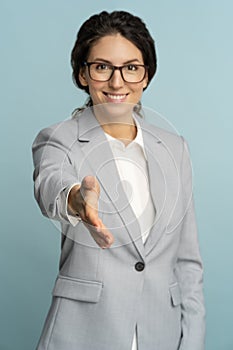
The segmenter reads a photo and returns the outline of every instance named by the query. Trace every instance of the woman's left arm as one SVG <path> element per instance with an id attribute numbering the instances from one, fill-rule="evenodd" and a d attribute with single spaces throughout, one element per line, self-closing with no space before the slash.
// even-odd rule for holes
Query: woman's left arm
<path id="1" fill-rule="evenodd" d="M 199 248 L 197 228 L 195 213 L 194 202 L 192 190 L 192 170 L 187 142 L 183 139 L 183 155 L 181 169 L 181 176 L 184 199 L 186 210 L 182 222 L 181 236 L 178 254 L 177 267 L 176 272 L 181 290 L 182 300 L 182 338 L 179 350 L 204 350 L 205 326 L 205 312 L 203 292 L 203 266 Z"/>

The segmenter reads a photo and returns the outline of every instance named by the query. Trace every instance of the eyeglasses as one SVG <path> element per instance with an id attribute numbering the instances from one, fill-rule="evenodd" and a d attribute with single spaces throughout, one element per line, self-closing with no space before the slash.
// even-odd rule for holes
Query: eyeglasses
<path id="1" fill-rule="evenodd" d="M 89 75 L 92 80 L 100 82 L 104 82 L 109 81 L 112 77 L 115 71 L 115 70 L 119 70 L 121 74 L 122 79 L 126 82 L 131 83 L 138 83 L 143 81 L 146 75 L 147 69 L 148 67 L 144 65 L 138 64 L 129 64 L 121 66 L 116 66 L 109 64 L 101 62 L 84 62 L 84 65 L 88 67 L 88 69 Z"/>

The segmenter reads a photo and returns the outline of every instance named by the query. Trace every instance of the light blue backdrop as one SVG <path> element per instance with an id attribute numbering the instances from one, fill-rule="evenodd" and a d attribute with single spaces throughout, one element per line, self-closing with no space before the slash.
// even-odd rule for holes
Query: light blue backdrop
<path id="1" fill-rule="evenodd" d="M 77 90 L 72 83 L 69 61 L 70 53 L 79 26 L 90 15 L 101 10 L 125 9 L 143 17 L 156 41 L 159 63 L 158 73 L 144 97 L 144 104 L 158 111 L 172 122 L 189 143 L 194 169 L 194 185 L 201 249 L 205 267 L 205 293 L 207 309 L 207 350 L 233 350 L 232 318 L 233 314 L 233 280 L 232 179 L 233 121 L 232 110 L 233 53 L 232 40 L 233 36 L 232 23 L 233 6 L 231 1 L 172 0 L 132 1 L 96 1 L 60 0 L 22 1 L 1 0 L 0 6 L 1 40 L 1 64 L 0 68 L 1 98 L 1 227 L 0 262 L 1 277 L 0 290 L 0 350 L 31 350 L 35 348 L 50 302 L 50 294 L 58 269 L 60 238 L 57 228 L 41 215 L 33 198 L 32 177 L 31 144 L 36 134 L 41 128 L 68 117 L 71 111 L 83 102 L 85 95 Z"/>

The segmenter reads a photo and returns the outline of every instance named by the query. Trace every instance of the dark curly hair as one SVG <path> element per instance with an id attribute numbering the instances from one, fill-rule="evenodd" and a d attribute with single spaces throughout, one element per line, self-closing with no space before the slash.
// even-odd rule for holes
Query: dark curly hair
<path id="1" fill-rule="evenodd" d="M 140 18 L 124 11 L 114 11 L 110 13 L 103 11 L 100 13 L 92 16 L 82 24 L 78 33 L 76 41 L 71 54 L 71 64 L 73 71 L 72 75 L 75 85 L 89 93 L 88 86 L 84 86 L 80 83 L 79 76 L 80 69 L 82 68 L 84 63 L 87 59 L 89 52 L 92 46 L 96 41 L 105 36 L 108 35 L 120 34 L 131 42 L 141 51 L 144 63 L 144 64 L 148 66 L 148 85 L 155 73 L 157 68 L 157 62 L 154 41 L 144 23 Z"/>

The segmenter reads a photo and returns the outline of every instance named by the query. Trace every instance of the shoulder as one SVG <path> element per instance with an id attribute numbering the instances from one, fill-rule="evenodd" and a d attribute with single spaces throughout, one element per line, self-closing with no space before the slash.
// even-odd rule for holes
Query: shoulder
<path id="1" fill-rule="evenodd" d="M 59 136 L 63 137 L 67 134 L 73 134 L 77 133 L 77 120 L 73 119 L 70 118 L 70 119 L 60 122 L 51 125 L 40 130 L 36 138 L 46 138 L 50 137 Z"/>
<path id="2" fill-rule="evenodd" d="M 76 108 L 72 114 L 69 118 L 63 121 L 42 129 L 37 135 L 35 140 L 44 139 L 50 140 L 53 139 L 59 140 L 62 142 L 68 141 L 71 142 L 78 139 L 81 134 L 86 131 L 90 129 L 94 126 L 98 125 L 98 124 L 93 114 L 90 109 Z"/>
<path id="3" fill-rule="evenodd" d="M 145 137 L 149 137 L 159 143 L 162 143 L 165 147 L 169 147 L 171 149 L 179 151 L 183 149 L 184 145 L 185 142 L 184 137 L 174 130 L 175 131 L 168 130 L 164 128 L 159 127 L 156 125 L 149 122 L 146 119 L 138 118 L 137 119 L 139 122 Z"/>
<path id="4" fill-rule="evenodd" d="M 69 140 L 69 141 L 77 139 L 78 135 L 78 118 L 77 114 L 72 114 L 69 118 L 65 120 L 51 125 L 40 130 L 36 136 L 33 145 L 43 142 L 54 141 L 60 143 L 64 143 Z"/>

